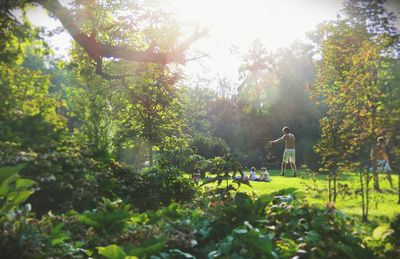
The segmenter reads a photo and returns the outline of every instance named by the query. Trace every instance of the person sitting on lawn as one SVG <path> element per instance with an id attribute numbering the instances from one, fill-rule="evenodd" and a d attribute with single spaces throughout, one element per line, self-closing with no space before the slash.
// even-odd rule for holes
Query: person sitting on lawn
<path id="1" fill-rule="evenodd" d="M 250 172 L 250 180 L 255 181 L 259 180 L 258 179 L 258 177 L 256 173 L 256 169 L 255 167 L 251 167 Z"/>
<path id="2" fill-rule="evenodd" d="M 266 168 L 264 166 L 263 168 L 262 166 L 260 175 L 259 180 L 262 181 L 270 182 L 271 180 L 270 176 Z"/>

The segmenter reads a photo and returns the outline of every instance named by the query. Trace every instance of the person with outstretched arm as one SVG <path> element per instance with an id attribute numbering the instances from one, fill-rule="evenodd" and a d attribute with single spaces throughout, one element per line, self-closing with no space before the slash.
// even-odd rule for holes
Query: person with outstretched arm
<path id="1" fill-rule="evenodd" d="M 282 177 L 285 173 L 286 165 L 286 163 L 289 163 L 291 167 L 293 174 L 294 178 L 296 175 L 295 152 L 295 137 L 290 131 L 289 127 L 286 126 L 282 129 L 283 135 L 281 138 L 271 141 L 268 142 L 271 144 L 279 143 L 283 141 L 285 145 L 285 149 L 283 154 L 283 158 L 281 166 L 281 173 Z"/>

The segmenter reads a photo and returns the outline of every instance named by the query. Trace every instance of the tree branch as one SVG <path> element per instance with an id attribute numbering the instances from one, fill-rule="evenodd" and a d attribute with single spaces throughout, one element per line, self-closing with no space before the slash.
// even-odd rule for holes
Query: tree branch
<path id="1" fill-rule="evenodd" d="M 184 53 L 190 46 L 191 44 L 207 34 L 210 29 L 205 29 L 201 30 L 197 28 L 192 36 L 191 36 L 178 45 L 173 50 L 165 52 L 158 52 L 155 47 L 157 44 L 153 43 L 145 50 L 139 50 L 118 46 L 113 46 L 97 42 L 95 35 L 88 35 L 81 31 L 71 15 L 69 9 L 63 6 L 56 0 L 31 0 L 31 2 L 40 4 L 57 18 L 59 19 L 65 29 L 69 32 L 72 37 L 85 51 L 91 58 L 95 60 L 97 64 L 95 72 L 107 80 L 118 79 L 122 76 L 115 76 L 107 75 L 102 69 L 102 64 L 101 60 L 103 57 L 108 58 L 117 58 L 129 61 L 155 63 L 160 64 L 177 63 L 184 64 L 187 60 Z"/>

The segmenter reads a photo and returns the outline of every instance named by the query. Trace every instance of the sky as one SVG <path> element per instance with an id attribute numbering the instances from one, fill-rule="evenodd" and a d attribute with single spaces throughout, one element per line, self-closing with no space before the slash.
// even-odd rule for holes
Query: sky
<path id="1" fill-rule="evenodd" d="M 259 39 L 265 46 L 268 51 L 274 51 L 282 47 L 288 47 L 294 40 L 306 41 L 306 32 L 314 30 L 319 23 L 335 18 L 343 6 L 343 0 L 163 0 L 158 1 L 166 8 L 174 12 L 179 20 L 185 23 L 192 23 L 211 28 L 209 35 L 201 39 L 191 46 L 191 51 L 195 53 L 199 52 L 209 55 L 201 59 L 187 63 L 184 68 L 186 78 L 195 83 L 209 85 L 215 84 L 219 78 L 229 79 L 234 85 L 239 83 L 238 69 L 243 62 L 243 57 L 255 39 Z M 42 8 L 36 8 L 29 11 L 28 14 L 34 24 L 44 26 L 53 29 L 61 25 L 58 21 L 49 17 Z M 66 55 L 71 37 L 65 32 L 49 38 L 56 54 Z M 400 9 L 398 4 L 394 4 L 398 0 L 392 0 L 392 6 L 398 14 Z M 65 5 L 69 0 L 60 0 Z"/>

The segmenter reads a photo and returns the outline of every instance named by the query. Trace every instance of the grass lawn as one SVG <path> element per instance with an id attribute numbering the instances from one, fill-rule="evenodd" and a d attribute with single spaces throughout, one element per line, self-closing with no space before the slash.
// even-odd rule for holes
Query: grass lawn
<path id="1" fill-rule="evenodd" d="M 300 170 L 297 177 L 292 177 L 289 169 L 286 176 L 280 176 L 280 171 L 276 170 L 269 170 L 272 182 L 251 182 L 252 188 L 244 185 L 240 187 L 239 191 L 254 192 L 259 195 L 276 191 L 285 188 L 294 187 L 305 194 L 305 199 L 312 203 L 326 204 L 328 200 L 328 194 L 327 190 L 328 182 L 325 176 L 320 175 L 313 177 L 308 173 Z M 380 185 L 383 192 L 381 193 L 372 190 L 372 180 L 370 184 L 370 202 L 369 219 L 381 222 L 387 222 L 397 214 L 400 213 L 400 204 L 397 204 L 398 199 L 397 192 L 397 187 L 398 175 L 393 175 L 392 177 L 395 188 L 391 189 L 388 180 L 386 180 L 384 175 L 380 175 Z M 342 175 L 339 184 L 346 184 L 350 187 L 347 190 L 339 191 L 336 203 L 336 208 L 348 214 L 356 216 L 360 219 L 362 214 L 361 205 L 361 195 L 355 191 L 360 188 L 359 175 L 354 173 L 347 173 Z"/>

